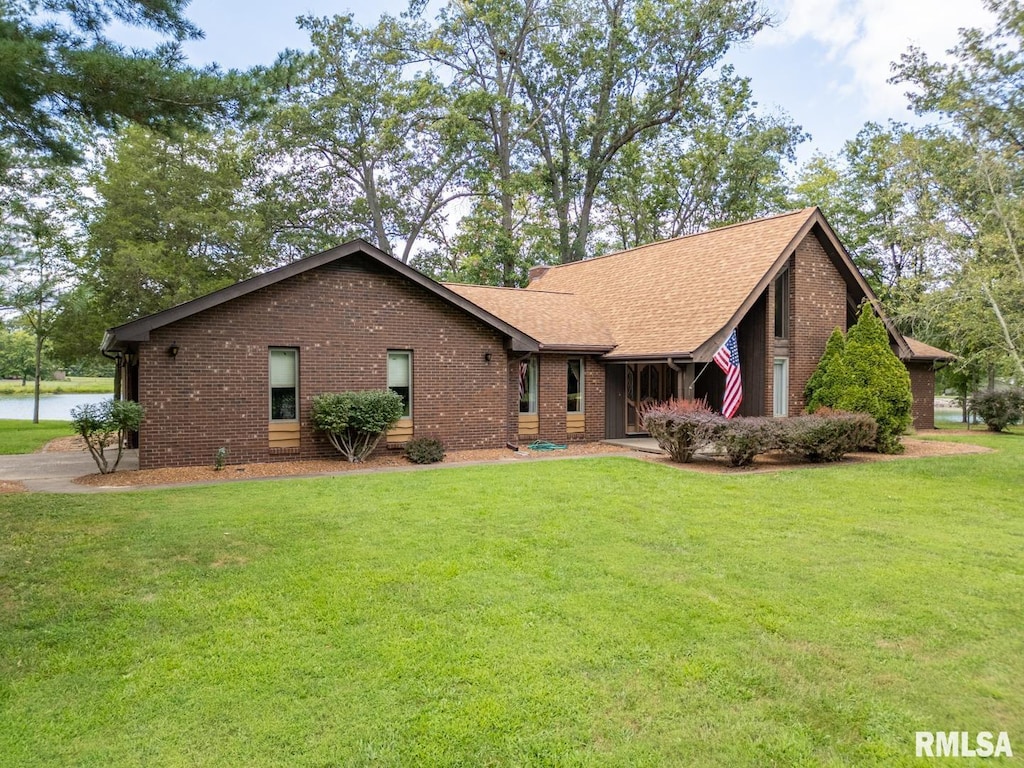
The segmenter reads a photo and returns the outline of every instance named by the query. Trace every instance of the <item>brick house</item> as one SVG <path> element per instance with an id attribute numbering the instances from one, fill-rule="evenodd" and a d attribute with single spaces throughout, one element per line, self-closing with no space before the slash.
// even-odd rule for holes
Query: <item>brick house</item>
<path id="1" fill-rule="evenodd" d="M 141 468 L 210 464 L 218 447 L 227 446 L 232 463 L 336 456 L 328 441 L 310 427 L 310 402 L 317 393 L 389 387 L 403 395 L 407 413 L 386 439 L 393 446 L 419 435 L 439 437 L 449 449 L 497 447 L 533 440 L 594 440 L 640 433 L 639 408 L 645 402 L 674 396 L 707 397 L 711 404 L 721 403 L 725 378 L 710 359 L 735 327 L 738 334 L 744 394 L 740 415 L 787 415 L 803 409 L 803 389 L 834 327 L 849 328 L 862 301 L 878 302 L 817 207 L 564 265 L 534 268 L 526 290 L 438 283 L 362 241 L 351 242 L 164 311 L 106 331 L 102 349 L 118 359 L 116 386 L 119 396 L 140 401 L 147 413 L 138 438 Z M 904 336 L 886 319 L 893 348 L 911 372 L 916 428 L 933 427 L 934 366 L 950 355 Z"/>

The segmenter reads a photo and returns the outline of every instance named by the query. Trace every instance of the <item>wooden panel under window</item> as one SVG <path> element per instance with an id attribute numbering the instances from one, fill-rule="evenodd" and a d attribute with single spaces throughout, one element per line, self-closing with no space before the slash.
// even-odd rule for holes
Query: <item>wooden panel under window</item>
<path id="1" fill-rule="evenodd" d="M 412 439 L 414 431 L 412 418 L 401 418 L 392 429 L 387 432 L 386 437 L 387 443 L 404 443 Z"/>
<path id="2" fill-rule="evenodd" d="M 298 448 L 300 445 L 300 424 L 297 422 L 284 422 L 276 423 L 272 422 L 269 426 L 269 448 Z"/>
<path id="3" fill-rule="evenodd" d="M 581 413 L 568 413 L 566 419 L 566 431 L 570 434 L 581 433 L 585 432 L 585 414 Z"/>
<path id="4" fill-rule="evenodd" d="M 519 420 L 518 433 L 521 435 L 534 436 L 539 434 L 539 414 L 519 414 Z"/>

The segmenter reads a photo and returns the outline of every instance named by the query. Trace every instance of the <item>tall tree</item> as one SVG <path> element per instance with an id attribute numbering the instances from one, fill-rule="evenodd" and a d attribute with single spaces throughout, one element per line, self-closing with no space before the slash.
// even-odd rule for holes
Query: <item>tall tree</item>
<path id="1" fill-rule="evenodd" d="M 569 0 L 551 5 L 544 24 L 538 26 L 537 38 L 517 66 L 530 106 L 531 136 L 541 157 L 545 187 L 557 225 L 560 259 L 567 263 L 587 256 L 593 216 L 606 177 L 620 151 L 639 139 L 654 135 L 668 125 L 688 126 L 720 88 L 734 86 L 734 76 L 726 69 L 713 78 L 711 74 L 731 45 L 750 38 L 768 22 L 756 3 L 745 0 L 604 0 L 598 4 L 586 0 Z"/>
<path id="2" fill-rule="evenodd" d="M 126 129 L 104 160 L 92 181 L 97 199 L 90 215 L 87 250 L 78 263 L 82 287 L 75 294 L 76 302 L 86 297 L 101 328 L 172 306 L 245 278 L 279 263 L 279 254 L 271 247 L 272 225 L 264 219 L 258 191 L 248 186 L 253 172 L 249 151 L 234 134 L 187 133 L 175 141 L 138 127 Z"/>
<path id="3" fill-rule="evenodd" d="M 937 275 L 941 266 L 943 250 L 941 220 L 947 215 L 942 194 L 937 189 L 936 164 L 946 162 L 942 155 L 947 149 L 943 136 L 928 128 L 912 131 L 903 125 L 893 123 L 886 128 L 869 122 L 860 130 L 855 138 L 846 142 L 837 158 L 815 157 L 802 169 L 794 189 L 794 202 L 804 205 L 819 205 L 840 234 L 859 267 L 892 311 L 899 301 L 913 300 Z"/>
<path id="4" fill-rule="evenodd" d="M 1020 97 L 1024 83 L 1024 9 L 1018 0 L 988 0 L 987 7 L 997 15 L 996 29 L 987 33 L 977 29 L 962 30 L 951 63 L 932 62 L 920 49 L 912 48 L 897 66 L 894 80 L 914 86 L 908 97 L 918 114 L 939 114 L 948 126 L 950 153 L 942 187 L 953 213 L 947 225 L 947 246 L 955 265 L 955 279 L 989 311 L 999 331 L 999 344 L 1019 377 L 1024 378 L 1024 255 L 1021 244 L 1024 237 L 1024 205 L 1020 203 L 1024 188 L 1024 105 Z"/>
<path id="5" fill-rule="evenodd" d="M 6 305 L 19 313 L 18 322 L 30 332 L 34 347 L 34 401 L 33 422 L 39 422 L 39 400 L 44 346 L 52 333 L 59 297 L 68 290 L 72 262 L 78 247 L 76 240 L 77 229 L 70 204 L 77 186 L 71 174 L 62 169 L 41 168 L 30 172 L 19 186 L 22 193 L 13 199 L 7 212 L 0 250 L 3 254 L 4 296 Z"/>
<path id="6" fill-rule="evenodd" d="M 451 276 L 474 281 L 493 282 L 508 286 L 521 283 L 527 266 L 540 256 L 529 234 L 539 187 L 539 177 L 534 172 L 536 156 L 528 137 L 530 126 L 526 96 L 518 69 L 535 41 L 549 5 L 545 0 L 479 0 L 451 3 L 441 9 L 436 27 L 419 33 L 418 51 L 453 80 L 453 108 L 467 120 L 465 135 L 470 151 L 467 179 L 474 196 L 469 214 L 462 221 L 462 235 L 448 244 L 453 254 Z"/>
<path id="7" fill-rule="evenodd" d="M 788 188 L 783 164 L 794 159 L 794 148 L 806 135 L 782 115 L 757 115 L 747 79 L 732 79 L 731 70 L 712 100 L 698 108 L 688 125 L 669 124 L 656 134 L 640 138 L 620 150 L 611 166 L 598 207 L 601 213 L 602 234 L 612 237 L 614 247 L 626 248 L 761 216 L 785 208 Z"/>
<path id="8" fill-rule="evenodd" d="M 26 0 L 8 0 L 0 4 L 0 172 L 2 179 L 15 152 L 67 162 L 80 160 L 80 148 L 74 134 L 80 123 L 107 130 L 123 119 L 161 130 L 179 124 L 197 125 L 207 115 L 238 105 L 250 93 L 248 79 L 231 72 L 226 77 L 214 67 L 199 69 L 187 67 L 179 43 L 203 34 L 182 15 L 188 0 Z M 114 21 L 151 30 L 166 38 L 155 50 L 127 49 L 104 36 L 105 30 Z"/>
<path id="9" fill-rule="evenodd" d="M 461 179 L 466 165 L 464 143 L 452 138 L 460 129 L 458 115 L 451 112 L 445 87 L 428 72 L 410 72 L 404 26 L 385 16 L 375 27 L 361 28 L 348 15 L 329 18 L 302 17 L 298 24 L 310 33 L 313 50 L 297 59 L 294 79 L 262 133 L 268 147 L 268 163 L 282 170 L 275 179 L 291 195 L 290 225 L 326 239 L 337 240 L 359 236 L 406 262 L 421 239 L 443 225 L 449 204 L 467 194 Z"/>

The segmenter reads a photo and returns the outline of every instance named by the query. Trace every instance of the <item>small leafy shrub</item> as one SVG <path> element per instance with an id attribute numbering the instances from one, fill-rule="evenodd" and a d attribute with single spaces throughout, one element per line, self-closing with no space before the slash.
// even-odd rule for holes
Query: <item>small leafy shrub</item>
<path id="1" fill-rule="evenodd" d="M 712 410 L 705 400 L 683 400 L 678 398 L 654 404 L 642 409 L 640 414 L 643 426 L 658 443 L 660 447 L 668 453 L 674 462 L 689 463 L 697 451 L 715 442 L 722 433 L 728 422 L 724 417 Z"/>
<path id="2" fill-rule="evenodd" d="M 990 431 L 997 432 L 1005 430 L 1007 426 L 1019 423 L 1024 419 L 1024 389 L 1009 389 L 996 391 L 976 392 L 970 397 L 970 410 L 982 418 Z"/>
<path id="3" fill-rule="evenodd" d="M 445 454 L 442 442 L 434 438 L 424 437 L 411 439 L 405 445 L 404 452 L 407 459 L 413 463 L 422 464 L 442 462 Z"/>
<path id="4" fill-rule="evenodd" d="M 227 463 L 228 453 L 228 449 L 225 447 L 219 447 L 214 455 L 214 471 L 221 471 Z"/>
<path id="5" fill-rule="evenodd" d="M 812 415 L 802 415 L 780 421 L 777 436 L 777 447 L 783 451 L 799 455 L 812 462 L 829 462 L 838 461 L 846 455 L 874 442 L 877 426 L 873 417 L 863 413 L 819 412 Z"/>
<path id="6" fill-rule="evenodd" d="M 781 420 L 768 417 L 753 417 L 732 419 L 718 438 L 718 444 L 725 452 L 732 467 L 749 466 L 755 457 L 777 447 Z"/>
<path id="7" fill-rule="evenodd" d="M 144 416 L 144 410 L 141 405 L 135 402 L 122 400 L 109 400 L 94 404 L 86 404 L 73 408 L 70 415 L 74 431 L 82 437 L 101 474 L 114 473 L 122 459 L 127 433 L 138 430 Z M 113 464 L 110 464 L 105 450 L 115 444 L 117 451 Z"/>
<path id="8" fill-rule="evenodd" d="M 376 447 L 384 433 L 393 427 L 405 412 L 402 397 L 390 390 L 369 390 L 365 391 L 320 394 L 313 399 L 311 417 L 314 427 L 325 433 L 333 446 L 350 462 L 362 462 Z"/>

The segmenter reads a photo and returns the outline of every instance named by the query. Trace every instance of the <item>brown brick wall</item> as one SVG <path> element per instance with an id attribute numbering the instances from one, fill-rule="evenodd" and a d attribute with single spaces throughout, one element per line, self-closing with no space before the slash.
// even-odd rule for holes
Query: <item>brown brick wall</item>
<path id="1" fill-rule="evenodd" d="M 315 433 L 309 421 L 311 400 L 317 393 L 386 387 L 386 356 L 389 349 L 413 350 L 413 415 L 415 435 L 439 437 L 449 449 L 501 447 L 507 438 L 509 417 L 503 336 L 454 307 L 367 258 L 356 256 L 309 271 L 152 332 L 151 340 L 140 344 L 140 401 L 147 411 L 140 435 L 140 468 L 211 464 L 217 447 L 226 446 L 232 463 L 338 456 L 323 436 Z M 300 448 L 269 450 L 268 349 L 273 346 L 299 348 Z M 175 359 L 165 351 L 172 342 L 181 348 Z M 485 351 L 493 354 L 490 363 L 484 360 Z"/>
<path id="2" fill-rule="evenodd" d="M 934 416 L 935 374 L 931 363 L 915 363 L 909 362 L 905 364 L 909 372 L 913 399 L 912 411 L 914 428 L 918 430 L 935 429 Z"/>
<path id="3" fill-rule="evenodd" d="M 789 415 L 797 415 L 805 409 L 804 388 L 818 363 L 831 333 L 837 327 L 845 331 L 846 325 L 847 290 L 845 283 L 815 235 L 811 233 L 797 246 L 792 260 L 791 289 L 791 322 L 789 346 Z"/>
<path id="4" fill-rule="evenodd" d="M 571 354 L 542 353 L 538 356 L 538 400 L 539 434 L 518 436 L 514 431 L 509 440 L 522 446 L 539 439 L 561 444 L 571 441 L 591 441 L 604 439 L 605 418 L 604 365 L 594 358 Z M 584 359 L 584 400 L 585 432 L 570 434 L 566 432 L 567 382 L 567 365 L 570 358 Z M 510 413 L 518 417 L 518 362 L 521 358 L 517 357 L 509 363 L 509 403 Z"/>

